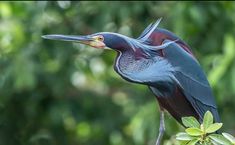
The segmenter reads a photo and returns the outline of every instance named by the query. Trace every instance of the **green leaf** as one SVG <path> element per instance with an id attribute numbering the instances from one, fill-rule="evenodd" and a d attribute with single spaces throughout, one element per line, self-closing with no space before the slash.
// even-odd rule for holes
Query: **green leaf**
<path id="1" fill-rule="evenodd" d="M 214 141 L 215 140 L 210 140 L 213 145 L 222 145 L 220 144 L 219 143 Z"/>
<path id="2" fill-rule="evenodd" d="M 194 139 L 187 143 L 187 145 L 194 145 L 201 139 L 197 138 L 199 139 Z"/>
<path id="3" fill-rule="evenodd" d="M 187 134 L 188 133 L 180 132 L 182 133 L 178 133 L 176 136 L 177 141 L 178 140 L 181 140 L 184 141 L 182 140 L 187 141 L 195 139 L 195 137 L 193 137 Z"/>
<path id="4" fill-rule="evenodd" d="M 213 116 L 210 111 L 208 111 L 204 114 L 203 125 L 205 131 L 212 123 L 213 125 Z"/>
<path id="5" fill-rule="evenodd" d="M 234 137 L 231 135 L 227 133 L 222 133 L 223 136 L 231 142 L 233 143 L 231 144 L 235 144 L 235 137 Z"/>
<path id="6" fill-rule="evenodd" d="M 224 136 L 217 134 L 213 134 L 209 135 L 209 139 L 210 137 L 211 139 L 219 144 L 226 145 L 231 145 L 233 144 L 228 141 L 230 140 L 227 140 Z"/>
<path id="7" fill-rule="evenodd" d="M 184 131 L 186 131 L 186 133 L 192 136 L 198 136 L 203 134 L 203 131 L 198 128 L 188 128 Z"/>
<path id="8" fill-rule="evenodd" d="M 212 145 L 209 143 L 205 142 L 203 143 L 201 144 L 203 145 Z"/>
<path id="9" fill-rule="evenodd" d="M 207 134 L 208 133 L 212 133 L 216 131 L 221 128 L 223 124 L 221 123 L 216 123 L 212 124 L 205 130 Z"/>
<path id="10" fill-rule="evenodd" d="M 200 123 L 195 119 L 197 118 L 191 117 L 183 117 L 182 119 L 182 123 L 187 127 L 192 127 L 199 128 L 200 127 Z"/>
<path id="11" fill-rule="evenodd" d="M 188 145 L 186 144 L 190 141 L 181 141 L 183 140 L 179 141 L 179 145 Z"/>

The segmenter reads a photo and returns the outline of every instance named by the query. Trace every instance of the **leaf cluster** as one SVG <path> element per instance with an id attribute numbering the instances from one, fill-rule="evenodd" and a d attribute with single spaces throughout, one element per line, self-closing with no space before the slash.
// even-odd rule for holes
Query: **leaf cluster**
<path id="1" fill-rule="evenodd" d="M 213 123 L 213 116 L 211 112 L 209 111 L 207 111 L 204 116 L 202 124 L 199 123 L 196 118 L 192 117 L 183 117 L 182 120 L 183 125 L 186 127 L 185 132 L 181 132 L 176 135 L 176 139 L 179 140 L 181 145 L 198 145 L 196 144 L 205 145 L 235 145 L 235 138 L 231 135 L 227 133 L 217 134 L 218 131 L 222 126 L 224 124 L 220 123 Z"/>

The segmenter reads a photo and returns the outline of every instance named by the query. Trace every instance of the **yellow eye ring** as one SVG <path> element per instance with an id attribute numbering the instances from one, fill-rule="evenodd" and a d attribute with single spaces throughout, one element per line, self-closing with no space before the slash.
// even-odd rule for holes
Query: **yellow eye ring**
<path id="1" fill-rule="evenodd" d="M 102 41 L 104 41 L 104 37 L 100 35 L 101 36 L 97 36 L 97 40 Z"/>

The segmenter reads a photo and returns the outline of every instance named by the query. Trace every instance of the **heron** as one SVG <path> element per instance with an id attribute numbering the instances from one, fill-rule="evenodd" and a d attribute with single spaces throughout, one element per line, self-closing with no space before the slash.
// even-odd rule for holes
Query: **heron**
<path id="1" fill-rule="evenodd" d="M 117 52 L 116 58 L 114 64 L 114 70 L 125 80 L 134 83 L 145 85 L 148 87 L 156 98 L 159 105 L 160 114 L 159 133 L 156 141 L 156 145 L 160 145 L 165 130 L 164 117 L 164 112 L 165 110 L 178 122 L 183 126 L 181 118 L 188 116 L 193 116 L 202 124 L 204 113 L 209 110 L 212 114 L 215 122 L 219 122 L 220 120 L 217 107 L 213 93 L 205 73 L 199 63 L 188 44 L 181 39 L 172 32 L 162 28 L 157 28 L 162 18 L 160 18 L 155 22 L 150 24 L 141 34 L 137 39 L 113 32 L 100 32 L 88 35 L 64 35 L 56 34 L 44 35 L 43 38 L 47 39 L 76 42 L 87 45 L 99 49 L 103 49 L 108 48 Z"/>

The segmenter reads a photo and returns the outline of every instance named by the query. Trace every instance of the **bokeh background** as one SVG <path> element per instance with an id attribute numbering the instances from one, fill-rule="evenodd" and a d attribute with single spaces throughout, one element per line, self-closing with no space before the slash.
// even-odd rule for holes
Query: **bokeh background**
<path id="1" fill-rule="evenodd" d="M 0 2 L 0 145 L 153 145 L 157 136 L 159 123 L 159 109 L 156 100 L 147 87 L 126 82 L 115 73 L 112 66 L 115 58 L 115 52 L 98 50 L 75 43 L 43 40 L 40 35 L 49 34 L 89 34 L 102 31 L 116 32 L 137 38 L 149 23 L 156 21 L 159 17 L 163 17 L 160 27 L 165 28 L 173 32 L 188 43 L 191 47 L 206 73 L 214 92 L 223 124 L 223 130 L 235 135 L 235 6 L 235 2 L 84 2 L 72 2 L 66 1 L 48 2 Z M 170 115 L 166 115 L 166 133 L 164 137 L 164 145 L 170 145 L 177 144 L 173 136 L 183 129 Z"/>

